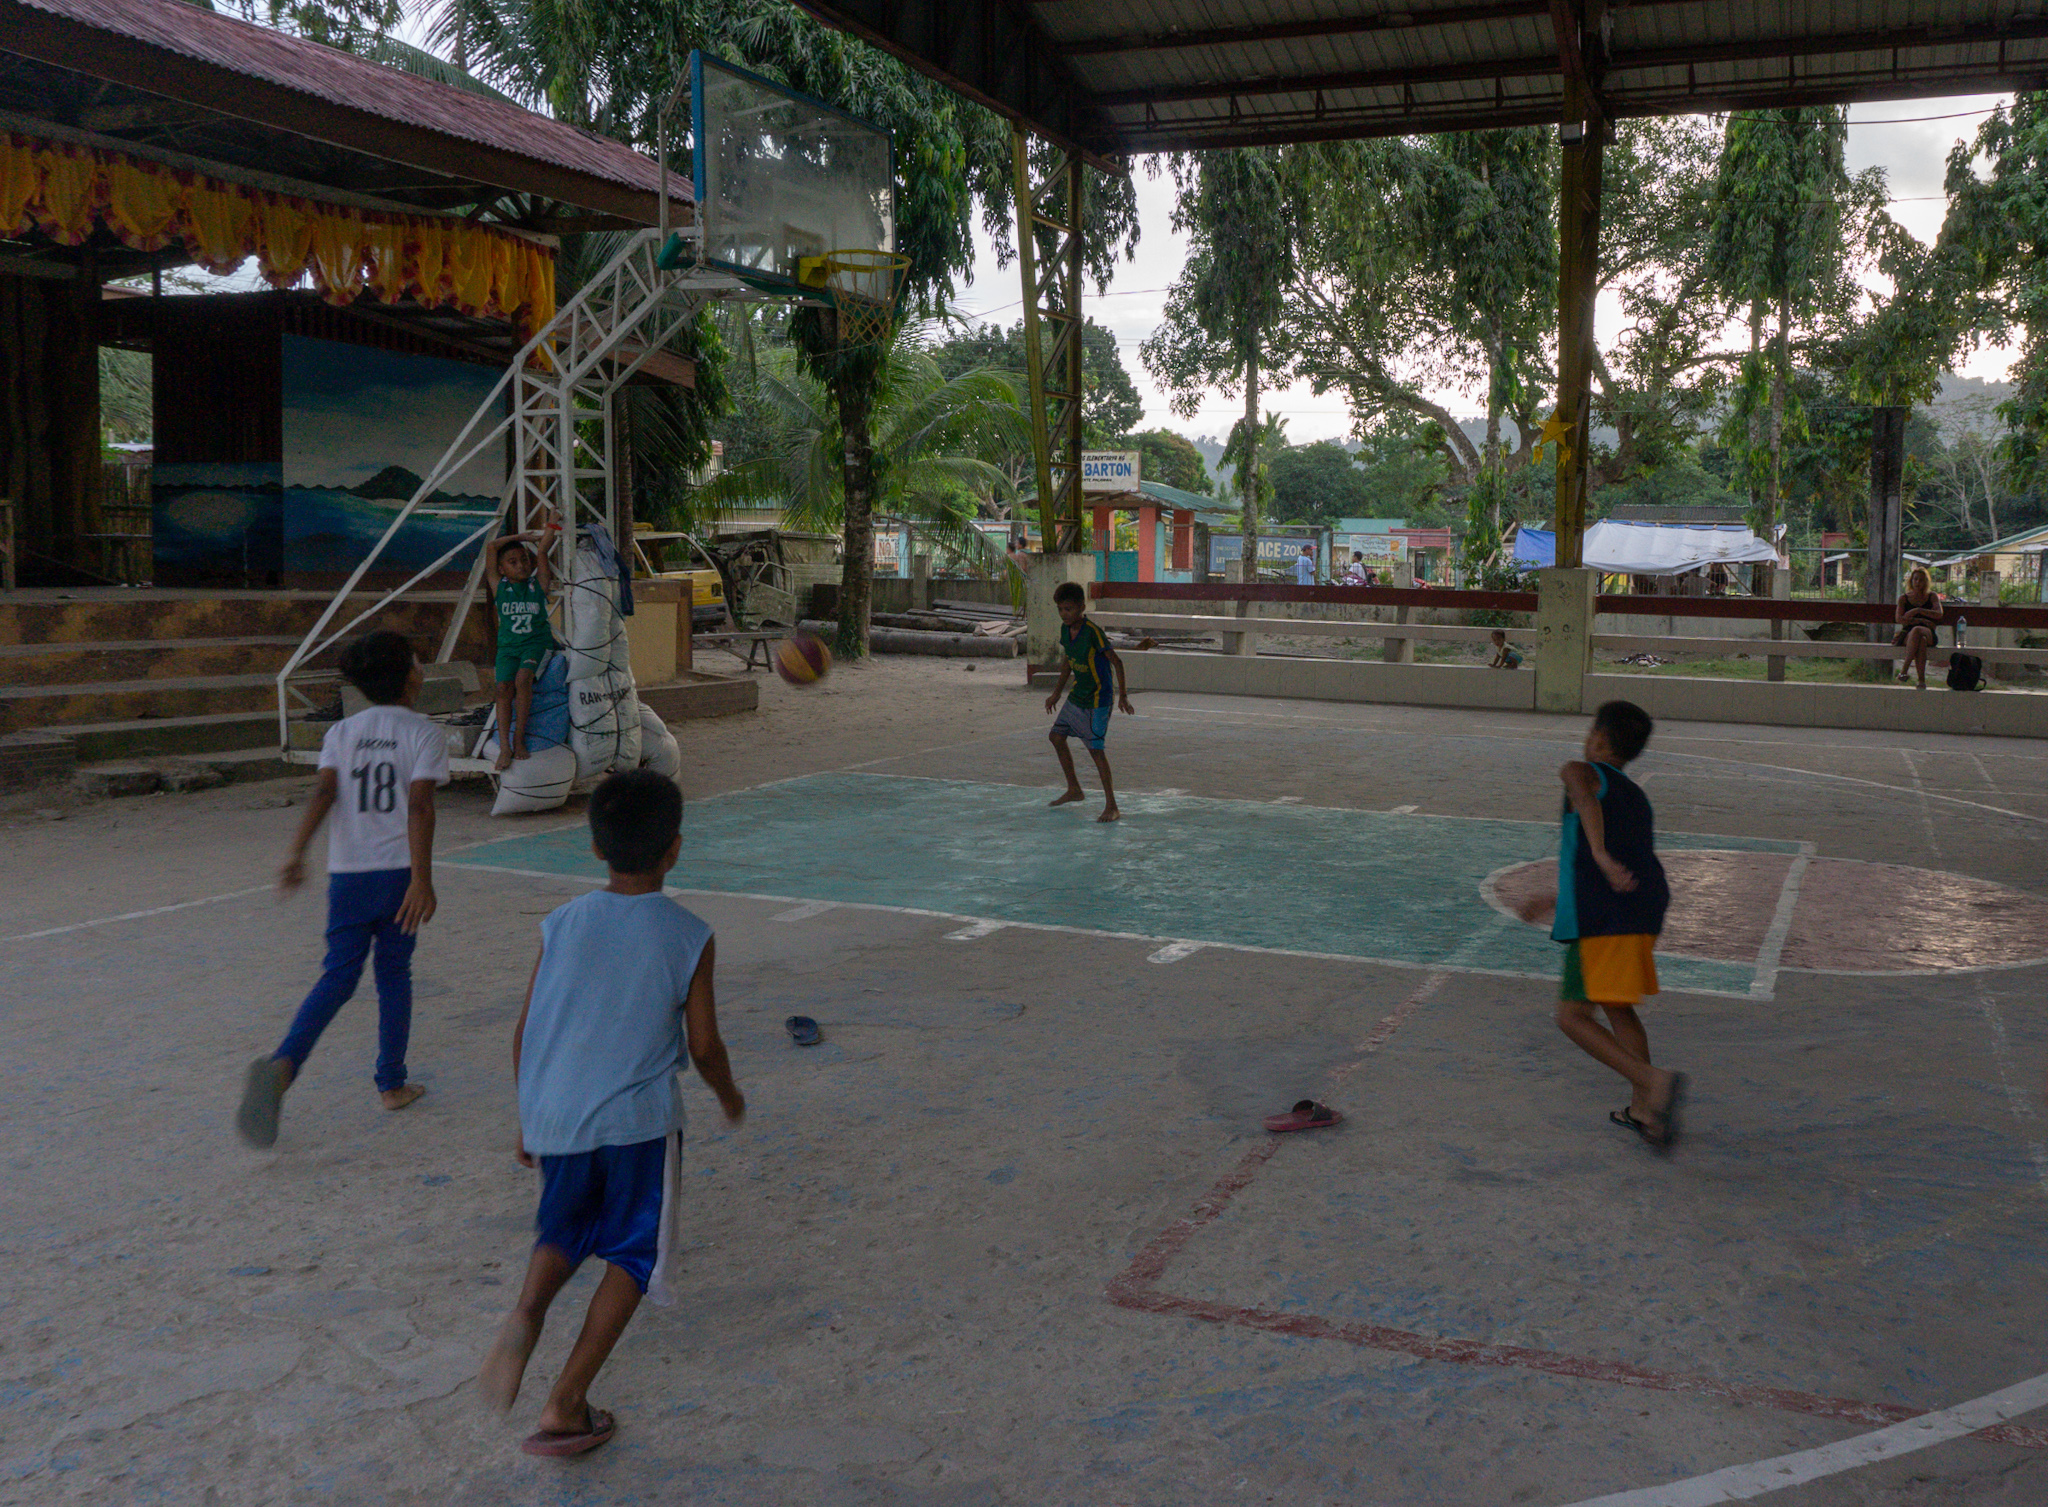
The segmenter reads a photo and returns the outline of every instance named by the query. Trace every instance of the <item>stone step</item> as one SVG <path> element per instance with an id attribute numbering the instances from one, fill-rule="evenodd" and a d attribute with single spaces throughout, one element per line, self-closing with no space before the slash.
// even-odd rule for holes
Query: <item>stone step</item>
<path id="1" fill-rule="evenodd" d="M 14 688 L 95 682 L 130 681 L 277 673 L 301 639 L 288 636 L 227 637 L 0 645 L 0 684 Z M 322 668 L 332 663 L 332 653 L 317 662 Z"/>
<path id="2" fill-rule="evenodd" d="M 276 750 L 278 737 L 275 709 L 262 712 L 236 712 L 166 717 L 134 718 L 92 723 L 74 723 L 55 730 L 77 748 L 76 758 L 82 763 L 118 760 L 138 760 L 175 755 L 206 755 L 243 750 Z"/>
<path id="3" fill-rule="evenodd" d="M 276 675 L 257 673 L 112 681 L 68 682 L 44 685 L 11 685 L 0 687 L 0 733 L 35 729 L 68 730 L 72 725 L 227 714 L 255 714 L 276 708 Z"/>
<path id="4" fill-rule="evenodd" d="M 79 591 L 25 591 L 0 596 L 0 645 L 46 645 L 233 638 L 289 637 L 295 645 L 332 601 L 330 594 L 313 592 Z M 418 639 L 424 652 L 433 652 L 446 628 L 455 598 L 453 593 L 435 593 L 389 604 L 372 619 L 374 625 L 396 628 Z M 492 629 L 485 610 L 473 607 L 459 653 L 482 658 L 490 646 Z M 354 595 L 333 623 L 338 627 L 377 603 L 375 595 Z"/>
<path id="5" fill-rule="evenodd" d="M 309 773 L 306 767 L 287 763 L 272 747 L 245 750 L 212 752 L 201 756 L 164 756 L 95 761 L 79 765 L 70 783 L 76 792 L 87 797 L 108 798 L 199 790 L 224 785 L 282 778 Z"/>

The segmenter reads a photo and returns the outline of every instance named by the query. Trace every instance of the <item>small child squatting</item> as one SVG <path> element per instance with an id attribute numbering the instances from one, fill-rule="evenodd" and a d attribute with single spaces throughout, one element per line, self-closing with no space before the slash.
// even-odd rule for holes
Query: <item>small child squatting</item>
<path id="1" fill-rule="evenodd" d="M 554 584 L 544 541 L 559 528 L 551 519 L 544 529 L 502 537 L 493 543 L 486 558 L 486 572 L 497 629 L 494 671 L 498 752 L 494 767 L 501 772 L 530 755 L 526 744 L 537 668 L 554 643 L 548 615 L 548 595 Z"/>
<path id="2" fill-rule="evenodd" d="M 1645 793 L 1621 771 L 1645 748 L 1653 726 L 1648 715 L 1632 703 L 1616 701 L 1601 705 L 1584 742 L 1584 760 L 1567 762 L 1559 772 L 1565 791 L 1557 890 L 1553 896 L 1533 896 L 1520 908 L 1523 919 L 1534 923 L 1555 908 L 1552 938 L 1566 946 L 1556 1023 L 1581 1049 L 1631 1082 L 1630 1105 L 1609 1115 L 1614 1123 L 1635 1132 L 1662 1152 L 1677 1141 L 1684 1075 L 1653 1066 L 1647 1036 L 1636 1009 L 1642 998 L 1659 992 L 1652 950 L 1670 901 L 1667 881 L 1654 849 L 1654 815 Z M 1595 1007 L 1607 1014 L 1605 1027 L 1595 1018 Z"/>
<path id="3" fill-rule="evenodd" d="M 1120 819 L 1109 763 L 1104 750 L 1111 711 L 1110 675 L 1113 670 L 1115 706 L 1125 714 L 1135 714 L 1127 694 L 1124 664 L 1100 628 L 1085 617 L 1086 595 L 1079 583 L 1067 582 L 1055 588 L 1054 599 L 1062 621 L 1060 641 L 1063 654 L 1060 678 L 1044 704 L 1048 713 L 1055 709 L 1071 678 L 1075 687 L 1048 734 L 1066 780 L 1066 790 L 1048 804 L 1056 807 L 1086 799 L 1066 739 L 1081 737 L 1102 781 L 1105 803 L 1099 822 L 1114 822 Z"/>
<path id="4" fill-rule="evenodd" d="M 606 1443 L 616 1430 L 612 1415 L 589 1405 L 587 1391 L 645 1294 L 661 1306 L 673 1302 L 683 1106 L 676 1077 L 687 1059 L 717 1096 L 728 1122 L 739 1123 L 746 1108 L 717 1028 L 711 927 L 663 894 L 663 879 L 679 858 L 682 799 L 671 779 L 644 770 L 609 776 L 592 795 L 589 811 L 594 853 L 609 866 L 609 884 L 552 912 L 542 923 L 543 942 L 512 1042 L 520 1115 L 519 1163 L 542 1170 L 535 1243 L 519 1297 L 480 1367 L 479 1394 L 495 1410 L 510 1410 L 552 1301 L 585 1259 L 594 1254 L 607 1263 L 576 1341 L 522 1450 L 544 1456 L 577 1456 Z"/>
<path id="5" fill-rule="evenodd" d="M 1509 643 L 1503 630 L 1494 629 L 1490 637 L 1495 652 L 1488 668 L 1505 669 L 1519 669 L 1523 662 L 1523 655 Z"/>
<path id="6" fill-rule="evenodd" d="M 289 897 L 305 882 L 305 850 L 330 813 L 327 949 L 322 977 L 305 998 L 279 1048 L 249 1066 L 237 1119 L 238 1134 L 250 1145 L 263 1149 L 275 1144 L 283 1095 L 298 1075 L 328 1024 L 353 994 L 374 946 L 379 1012 L 379 1052 L 374 1079 L 385 1110 L 403 1110 L 426 1091 L 405 1079 L 412 1002 L 411 961 L 419 928 L 434 916 L 438 905 L 432 882 L 435 788 L 450 778 L 445 730 L 410 709 L 421 687 L 422 675 L 409 641 L 393 631 L 375 631 L 349 644 L 340 658 L 340 673 L 373 704 L 330 727 L 323 741 L 316 789 L 278 876 L 279 891 Z"/>

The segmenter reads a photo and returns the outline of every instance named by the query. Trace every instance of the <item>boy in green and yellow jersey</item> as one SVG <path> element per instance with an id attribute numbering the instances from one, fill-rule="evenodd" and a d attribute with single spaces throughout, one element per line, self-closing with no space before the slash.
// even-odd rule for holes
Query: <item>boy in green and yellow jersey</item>
<path id="1" fill-rule="evenodd" d="M 534 679 L 540 661 L 554 644 L 548 614 L 548 594 L 553 584 L 544 542 L 555 527 L 551 522 L 546 529 L 502 537 L 493 543 L 486 565 L 497 632 L 494 674 L 499 752 L 494 766 L 501 772 L 528 755 L 525 739 L 530 719 Z"/>

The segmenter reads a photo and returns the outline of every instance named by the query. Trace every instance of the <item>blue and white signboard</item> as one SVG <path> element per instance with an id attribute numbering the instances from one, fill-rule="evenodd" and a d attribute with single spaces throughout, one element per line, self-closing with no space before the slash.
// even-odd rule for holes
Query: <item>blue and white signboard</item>
<path id="1" fill-rule="evenodd" d="M 1137 491 L 1140 480 L 1140 453 L 1135 451 L 1084 451 L 1082 457 L 1082 489 L 1084 493 L 1112 494 Z"/>

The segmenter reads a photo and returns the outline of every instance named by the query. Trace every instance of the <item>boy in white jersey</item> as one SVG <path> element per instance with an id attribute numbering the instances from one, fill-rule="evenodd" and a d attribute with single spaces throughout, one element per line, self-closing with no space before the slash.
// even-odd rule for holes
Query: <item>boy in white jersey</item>
<path id="1" fill-rule="evenodd" d="M 682 799 L 674 782 L 650 769 L 609 776 L 593 793 L 588 807 L 595 854 L 610 868 L 609 884 L 552 912 L 542 923 L 543 945 L 512 1041 L 521 1128 L 520 1163 L 543 1171 L 535 1240 L 522 1290 L 482 1366 L 478 1392 L 499 1411 L 511 1408 L 550 1304 L 585 1259 L 595 1254 L 608 1265 L 524 1451 L 545 1456 L 580 1455 L 609 1441 L 616 1427 L 610 1414 L 589 1404 L 587 1390 L 645 1294 L 662 1306 L 672 1302 L 683 1107 L 677 1078 L 688 1060 L 715 1093 L 729 1122 L 739 1122 L 746 1108 L 717 1028 L 713 983 L 714 947 L 710 926 L 663 894 L 663 879 L 679 858 Z"/>
<path id="2" fill-rule="evenodd" d="M 238 1133 L 252 1146 L 269 1147 L 276 1139 L 281 1100 L 330 1021 L 353 994 L 373 948 L 380 1013 L 376 1085 L 386 1110 L 404 1109 L 425 1091 L 407 1082 L 405 1058 L 411 1019 L 411 960 L 418 930 L 438 908 L 430 871 L 435 820 L 434 788 L 449 779 L 446 733 L 411 708 L 422 681 L 409 640 L 392 631 L 376 631 L 348 645 L 340 658 L 340 671 L 373 705 L 331 726 L 323 742 L 316 793 L 298 828 L 278 883 L 287 895 L 303 884 L 305 849 L 331 812 L 327 949 L 323 976 L 304 1000 L 280 1048 L 250 1065 L 237 1118 Z"/>

